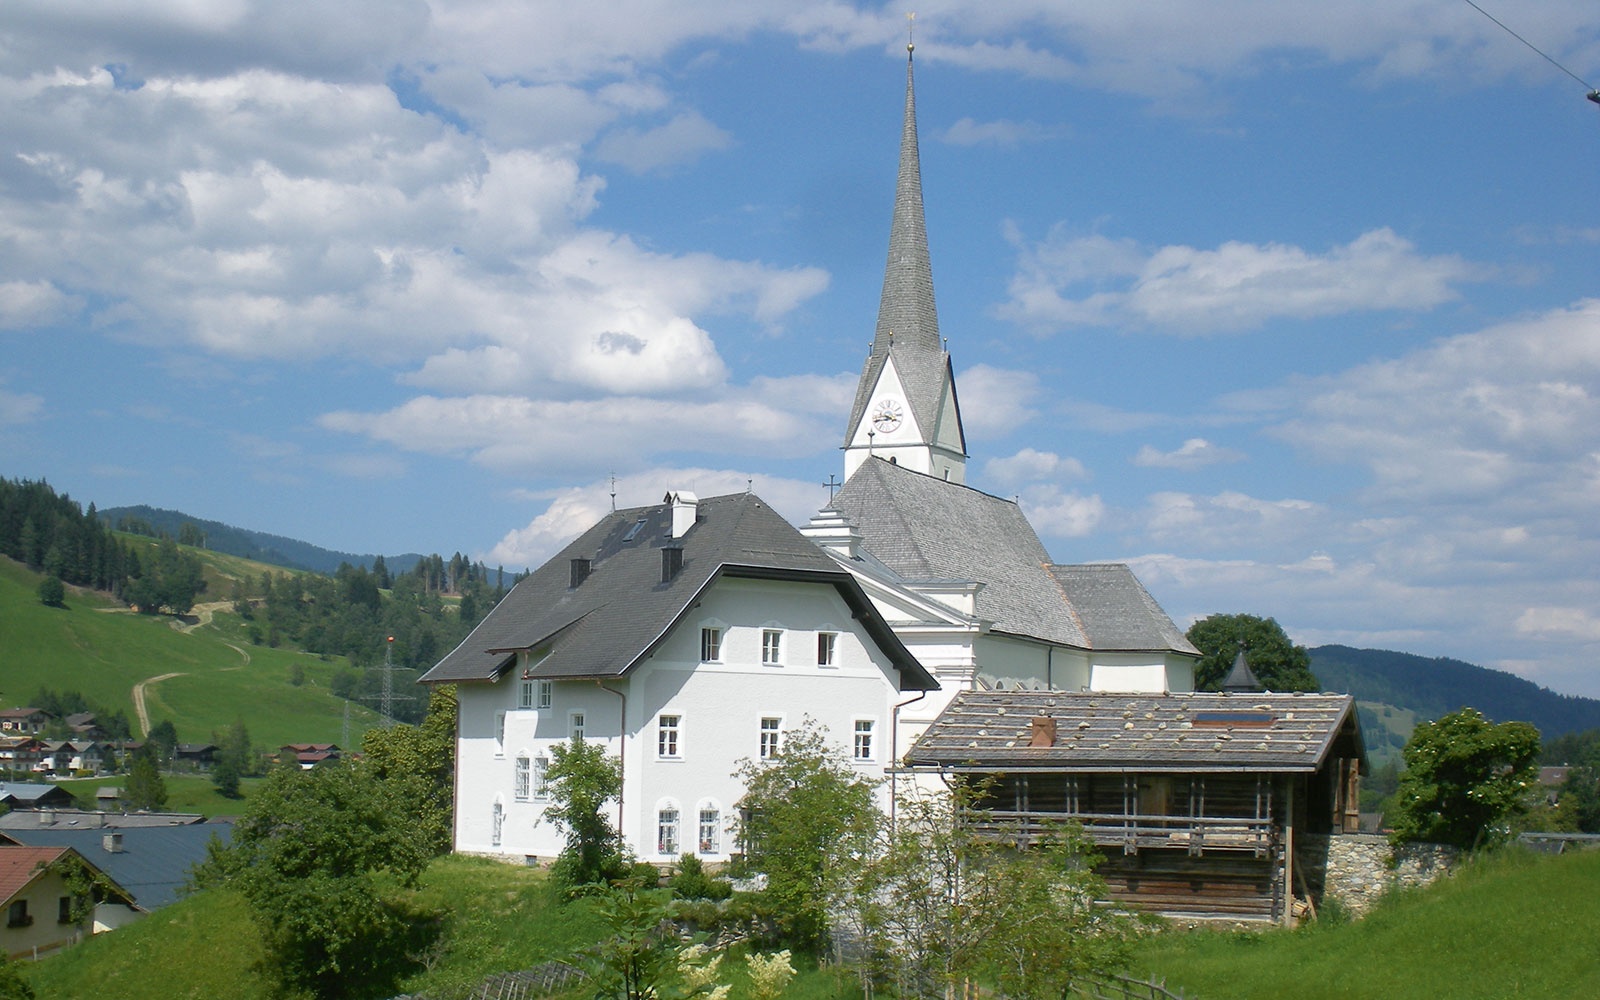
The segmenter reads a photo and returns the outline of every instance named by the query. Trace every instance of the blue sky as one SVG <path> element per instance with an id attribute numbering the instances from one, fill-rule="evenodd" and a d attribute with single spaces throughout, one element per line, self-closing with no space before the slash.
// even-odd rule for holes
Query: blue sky
<path id="1" fill-rule="evenodd" d="M 667 489 L 756 490 L 798 522 L 827 501 L 852 392 L 873 329 L 893 192 L 904 78 L 906 7 L 868 4 L 412 2 L 285 4 L 11 0 L 0 11 L 0 475 L 45 479 L 84 502 L 157 505 L 349 551 L 463 551 L 509 569 L 540 562 L 610 505 L 655 502 Z M 917 6 L 916 61 L 924 189 L 941 325 L 954 357 L 969 438 L 969 484 L 1021 501 L 1057 561 L 1127 560 L 1180 625 L 1216 611 L 1275 615 L 1298 641 L 1384 647 L 1499 666 L 1564 692 L 1600 696 L 1600 307 L 1593 267 L 1600 236 L 1600 111 L 1582 86 L 1460 0 L 1302 4 L 946 2 Z M 1600 84 L 1600 8 L 1572 0 L 1486 7 L 1580 78 Z"/>

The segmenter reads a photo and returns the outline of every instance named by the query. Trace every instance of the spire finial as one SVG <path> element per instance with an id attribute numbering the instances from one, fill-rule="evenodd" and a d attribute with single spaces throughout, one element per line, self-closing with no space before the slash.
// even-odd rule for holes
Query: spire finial
<path id="1" fill-rule="evenodd" d="M 906 17 L 907 21 L 908 41 L 907 45 L 908 57 L 909 59 L 914 52 L 914 26 L 915 12 L 907 12 Z"/>

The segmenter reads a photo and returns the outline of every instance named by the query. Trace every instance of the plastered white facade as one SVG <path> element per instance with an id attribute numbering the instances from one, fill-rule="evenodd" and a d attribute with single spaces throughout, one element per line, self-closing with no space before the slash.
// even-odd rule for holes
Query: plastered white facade
<path id="1" fill-rule="evenodd" d="M 896 703 L 916 696 L 899 694 L 895 671 L 831 584 L 719 578 L 648 658 L 625 677 L 605 680 L 557 680 L 550 683 L 548 707 L 540 708 L 538 682 L 530 682 L 533 707 L 522 708 L 522 666 L 506 672 L 497 683 L 461 684 L 455 840 L 458 851 L 543 860 L 552 859 L 564 846 L 564 833 L 543 815 L 549 800 L 537 788 L 539 761 L 571 736 L 575 716 L 581 716 L 584 739 L 601 743 L 624 765 L 624 792 L 614 817 L 630 850 L 641 860 L 667 862 L 686 852 L 717 862 L 734 854 L 737 807 L 744 790 L 732 774 L 742 760 L 760 755 L 762 719 L 777 719 L 780 731 L 795 728 L 807 716 L 827 727 L 829 737 L 864 775 L 881 779 L 891 754 Z M 700 659 L 704 628 L 720 629 L 717 660 Z M 833 635 L 833 665 L 818 665 L 818 633 Z M 763 634 L 779 634 L 778 663 L 763 663 Z M 663 754 L 662 716 L 674 723 L 673 753 Z M 663 843 L 662 822 L 676 813 L 676 843 Z M 858 724 L 864 726 L 870 751 L 857 760 Z M 525 795 L 517 777 L 519 758 L 529 761 Z"/>

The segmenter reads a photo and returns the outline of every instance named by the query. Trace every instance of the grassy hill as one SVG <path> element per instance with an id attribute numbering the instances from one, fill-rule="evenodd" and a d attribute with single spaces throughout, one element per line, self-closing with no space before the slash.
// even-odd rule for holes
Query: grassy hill
<path id="1" fill-rule="evenodd" d="M 1300 1000 L 1346 1000 L 1358 997 L 1382 997 L 1388 1000 L 1496 1000 L 1600 996 L 1600 969 L 1593 952 L 1596 899 L 1600 899 L 1600 850 L 1549 857 L 1513 850 L 1477 863 L 1428 889 L 1399 893 L 1358 923 L 1259 933 L 1190 932 L 1164 935 L 1145 941 L 1137 955 L 1134 974 L 1165 976 L 1168 988 L 1199 1000 L 1252 1000 L 1292 996 Z"/>
<path id="2" fill-rule="evenodd" d="M 0 558 L 0 705 L 21 706 L 42 688 L 79 691 L 90 701 L 111 711 L 124 710 L 137 727 L 133 690 L 145 681 L 145 700 L 151 723 L 170 718 L 184 742 L 207 741 L 213 732 L 242 719 L 258 745 L 275 746 L 294 741 L 341 742 L 346 702 L 328 693 L 333 672 L 344 662 L 286 649 L 251 645 L 238 618 L 226 607 L 201 607 L 200 621 L 188 626 L 167 617 L 134 615 L 114 601 L 93 592 L 70 589 L 63 609 L 43 606 L 37 599 L 38 576 L 9 559 Z M 258 575 L 273 568 L 214 553 L 204 553 L 210 592 L 201 598 L 210 601 L 246 571 Z M 377 715 L 365 707 L 351 705 L 350 730 L 356 735 L 377 722 Z"/>

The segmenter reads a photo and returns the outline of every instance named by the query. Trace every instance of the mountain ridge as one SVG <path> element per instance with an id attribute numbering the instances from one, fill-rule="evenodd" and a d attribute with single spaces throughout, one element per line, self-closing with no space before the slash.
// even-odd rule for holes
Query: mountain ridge
<path id="1" fill-rule="evenodd" d="M 191 524 L 204 533 L 207 549 L 286 568 L 330 574 L 335 573 L 341 563 L 370 569 L 379 555 L 350 553 L 328 549 L 293 538 L 239 527 L 214 520 L 196 517 L 183 512 L 142 504 L 98 510 L 98 515 L 114 527 L 124 517 L 145 521 L 154 528 L 176 537 L 185 524 Z M 411 552 L 397 555 L 381 555 L 392 573 L 410 569 L 425 556 Z"/>

